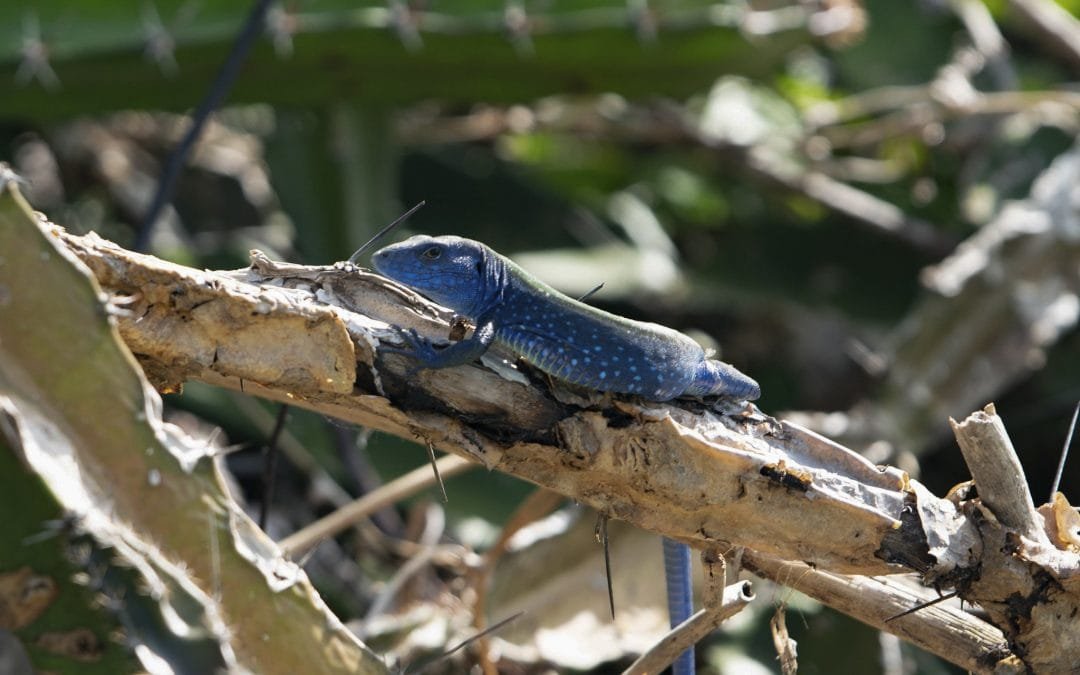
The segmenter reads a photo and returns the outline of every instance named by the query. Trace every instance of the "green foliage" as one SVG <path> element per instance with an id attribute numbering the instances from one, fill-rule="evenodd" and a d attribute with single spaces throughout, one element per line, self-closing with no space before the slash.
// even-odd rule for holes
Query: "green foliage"
<path id="1" fill-rule="evenodd" d="M 653 41 L 634 31 L 634 15 L 624 3 L 579 0 L 540 7 L 530 18 L 539 29 L 517 39 L 507 33 L 504 2 L 453 3 L 428 13 L 415 26 L 413 14 L 393 12 L 394 2 L 310 2 L 275 10 L 268 35 L 254 51 L 229 98 L 234 102 L 260 101 L 289 106 L 309 106 L 340 99 L 365 103 L 402 104 L 428 98 L 456 101 L 519 102 L 557 93 L 612 91 L 634 96 L 667 95 L 686 96 L 709 85 L 721 65 L 725 71 L 764 76 L 781 61 L 786 50 L 805 38 L 805 33 L 792 30 L 749 47 L 731 19 L 717 18 L 711 3 L 700 0 L 671 7 L 667 15 L 678 28 Z M 0 95 L 6 116 L 41 121 L 124 108 L 184 110 L 197 101 L 214 75 L 248 10 L 244 3 L 175 1 L 148 3 L 118 0 L 95 3 L 5 3 L 0 9 Z"/>
<path id="2" fill-rule="evenodd" d="M 668 278 L 629 255 L 595 301 L 626 315 L 705 332 L 719 340 L 725 357 L 763 382 L 765 410 L 881 408 L 875 377 L 852 354 L 886 355 L 913 306 L 928 294 L 919 279 L 924 270 L 992 220 L 1009 200 L 1027 195 L 1033 179 L 1076 138 L 1076 104 L 1044 105 L 1076 78 L 1069 65 L 1014 20 L 1006 2 L 986 3 L 1011 50 L 1006 61 L 1017 82 L 1009 87 L 982 62 L 953 90 L 941 75 L 958 67 L 972 39 L 951 4 L 866 0 L 866 30 L 815 35 L 801 11 L 814 3 L 765 3 L 790 23 L 754 36 L 741 2 L 573 0 L 522 3 L 527 31 L 513 21 L 517 4 L 480 0 L 439 3 L 314 0 L 280 4 L 232 90 L 213 134 L 185 171 L 168 225 L 160 227 L 153 252 L 200 267 L 240 267 L 253 246 L 279 257 L 320 264 L 345 258 L 375 230 L 421 198 L 429 203 L 401 230 L 478 237 L 506 254 L 526 253 L 563 271 L 547 279 L 563 288 L 587 285 L 613 247 L 660 257 L 675 272 Z M 185 121 L 161 111 L 190 111 L 204 95 L 250 7 L 225 0 L 0 2 L 0 157 L 27 175 L 35 205 L 71 230 L 94 230 L 126 244 Z M 19 544 L 57 512 L 18 466 L 4 469 L 2 513 L 18 513 L 0 546 L 0 569 L 29 562 L 61 580 L 72 576 L 59 537 L 29 547 Z M 822 611 L 796 637 L 814 645 L 799 653 L 823 673 L 868 666 L 878 648 L 875 635 Z M 505 522 L 528 489 L 516 480 L 478 472 L 449 481 L 448 521 L 456 526 L 480 517 L 495 525 Z M 1031 413 L 1032 400 L 1073 400 L 1080 366 L 1067 345 L 1049 352 L 1050 367 L 1033 373 L 1025 388 L 1001 391 L 1001 410 L 1040 420 L 1059 411 Z M 260 448 L 268 433 L 226 395 L 196 386 L 168 402 L 224 429 L 230 443 Z M 337 483 L 356 491 L 338 431 L 314 416 L 295 414 L 288 429 Z M 62 616 L 94 626 L 117 673 L 130 670 L 130 655 L 109 639 L 118 619 L 95 608 L 87 590 L 64 585 Z M 423 447 L 376 435 L 366 448 L 376 472 L 389 479 L 427 461 Z M 334 571 L 358 563 L 365 575 L 387 581 L 401 559 L 347 539 Z M 248 495 L 261 495 L 261 467 L 250 449 L 231 464 Z M 327 505 L 286 503 L 277 507 L 278 527 L 299 527 Z M 376 592 L 342 583 L 331 592 L 359 616 Z M 1061 440 L 1033 422 L 1032 457 L 1051 456 Z M 854 207 L 814 189 L 821 178 L 859 195 Z M 399 514 L 419 519 L 420 505 L 440 497 L 428 492 L 400 503 Z M 901 232 L 876 221 L 868 202 L 900 214 Z M 765 635 L 760 626 L 736 646 L 763 659 L 770 646 L 747 646 Z M 943 489 L 967 477 L 947 468 L 929 475 Z M 1011 103 L 989 113 L 978 107 L 999 94 L 1015 95 Z M 917 449 L 931 468 L 943 462 L 930 441 Z M 929 245 L 904 234 L 914 222 L 933 233 Z M 290 484 L 299 503 L 318 491 Z M 41 661 L 41 668 L 74 673 L 60 663 Z M 303 471 L 285 465 L 286 482 Z M 1080 2 L 1058 2 L 1076 15 Z M 49 177 L 60 187 L 49 201 Z M 637 216 L 618 206 L 629 198 Z"/>

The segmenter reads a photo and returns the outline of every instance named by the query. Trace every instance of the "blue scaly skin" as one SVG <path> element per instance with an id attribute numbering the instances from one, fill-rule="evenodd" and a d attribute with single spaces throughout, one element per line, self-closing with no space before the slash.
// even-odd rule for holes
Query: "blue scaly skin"
<path id="1" fill-rule="evenodd" d="M 652 401 L 665 401 L 680 397 L 724 396 L 752 401 L 760 396 L 759 384 L 726 363 L 708 358 L 704 350 L 688 336 L 660 325 L 625 319 L 569 298 L 525 272 L 522 268 L 479 242 L 454 236 L 417 236 L 374 253 L 371 262 L 378 272 L 473 320 L 476 327 L 471 337 L 440 349 L 412 331 L 402 334 L 422 368 L 442 368 L 476 361 L 495 341 L 509 348 L 537 368 L 555 378 L 594 390 L 637 395 Z M 673 628 L 692 614 L 689 548 L 665 538 L 665 569 L 668 582 L 668 607 Z M 693 675 L 693 651 L 687 649 L 673 665 L 674 675 Z"/>
<path id="2" fill-rule="evenodd" d="M 719 395 L 741 400 L 756 400 L 760 394 L 759 384 L 726 363 L 708 358 L 703 348 L 686 335 L 660 325 L 626 319 L 569 298 L 525 272 L 522 268 L 479 242 L 454 236 L 417 236 L 377 251 L 372 258 L 373 267 L 380 273 L 473 320 L 476 328 L 471 337 L 440 349 L 412 332 L 403 335 L 423 368 L 442 368 L 471 362 L 479 358 L 495 341 L 509 348 L 532 365 L 555 378 L 594 390 L 637 395 L 651 401 L 667 401 L 681 396 L 696 397 Z"/>

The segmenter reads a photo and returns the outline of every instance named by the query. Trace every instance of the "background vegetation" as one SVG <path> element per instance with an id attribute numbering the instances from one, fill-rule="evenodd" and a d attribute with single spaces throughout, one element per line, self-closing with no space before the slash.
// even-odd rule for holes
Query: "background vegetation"
<path id="1" fill-rule="evenodd" d="M 977 237 L 1004 217 L 1009 200 L 1025 199 L 1055 158 L 1075 159 L 1080 106 L 1077 3 L 853 0 L 730 2 L 355 2 L 309 0 L 272 5 L 265 30 L 194 153 L 149 243 L 151 253 L 197 267 L 240 268 L 254 246 L 279 259 L 323 265 L 345 258 L 380 227 L 420 199 L 428 203 L 402 230 L 479 238 L 572 295 L 606 284 L 592 300 L 611 311 L 684 329 L 721 346 L 721 356 L 762 382 L 761 409 L 799 421 L 911 472 L 940 494 L 966 479 L 946 423 L 993 398 L 1014 439 L 1036 496 L 1046 495 L 1078 391 L 1075 253 L 1044 257 L 1059 273 L 1033 297 L 1013 267 L 980 292 L 951 288 L 934 266 L 960 250 L 986 253 L 985 274 L 1010 253 Z M 31 204 L 74 233 L 93 230 L 125 246 L 134 242 L 165 162 L 209 86 L 249 8 L 223 1 L 70 3 L 54 0 L 0 6 L 0 157 L 24 177 Z M 440 511 L 447 519 L 436 540 L 482 551 L 532 487 L 504 476 L 475 472 L 448 480 L 446 504 L 431 492 L 381 512 L 372 525 L 321 549 L 306 569 L 340 617 L 360 621 L 374 648 L 406 657 L 441 648 L 450 640 L 426 644 L 410 628 L 435 625 L 454 613 L 461 565 L 439 561 L 384 608 L 394 627 L 375 626 L 370 608 Z M 425 449 L 297 412 L 290 415 L 266 530 L 278 540 L 350 497 L 428 461 Z M 782 590 L 763 592 L 760 611 L 713 638 L 702 652 L 717 673 L 776 668 L 766 626 L 773 602 L 794 602 L 790 623 L 805 672 L 948 672 L 948 667 Z M 166 401 L 173 420 L 200 434 L 221 427 L 231 470 L 255 513 L 265 494 L 263 450 L 275 412 L 267 406 L 194 384 Z M 13 472 L 0 471 L 0 511 L 17 514 L 0 543 L 0 573 L 34 558 L 84 571 L 96 554 L 62 555 L 74 542 L 26 553 L 25 542 L 56 514 Z M 620 649 L 595 655 L 537 646 L 535 615 L 513 654 L 526 673 L 547 665 L 616 671 Z M 546 562 L 532 583 L 553 594 L 565 578 L 589 581 L 603 570 L 594 547 L 576 556 L 541 555 L 539 543 L 519 553 Z M 105 608 L 86 620 L 101 641 L 90 662 L 110 673 L 135 667 L 131 656 L 109 635 L 128 619 Z M 0 626 L 22 636 L 37 667 L 58 672 L 90 672 L 33 643 L 43 624 Z M 1002 347 L 998 336 L 1041 319 L 1051 327 Z M 660 548 L 645 536 L 615 560 L 618 568 Z M 585 526 L 562 525 L 560 543 L 591 538 L 589 515 L 575 514 Z M 645 590 L 616 597 L 620 613 L 653 606 Z M 1003 323 L 981 322 L 1004 296 L 1015 311 Z M 496 583 L 512 585 L 526 563 L 511 561 Z M 41 621 L 62 624 L 69 610 L 54 605 Z M 1060 223 L 1076 217 L 1076 202 L 1061 205 Z M 1064 492 L 1080 478 L 1075 463 L 1063 480 Z M 492 613 L 506 615 L 497 592 Z"/>

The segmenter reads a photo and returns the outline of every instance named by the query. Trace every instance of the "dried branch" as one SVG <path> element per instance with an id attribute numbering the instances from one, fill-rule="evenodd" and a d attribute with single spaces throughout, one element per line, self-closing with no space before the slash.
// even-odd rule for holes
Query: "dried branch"
<path id="1" fill-rule="evenodd" d="M 840 575 L 812 568 L 804 563 L 785 561 L 746 550 L 742 560 L 744 567 L 757 575 L 795 589 L 841 612 L 877 629 L 889 632 L 939 655 L 971 672 L 1023 673 L 1027 670 L 1009 651 L 1007 642 L 999 629 L 951 605 L 935 605 L 893 621 L 888 619 L 932 599 L 921 587 L 897 577 L 864 577 Z"/>
<path id="2" fill-rule="evenodd" d="M 1014 89 L 1017 85 L 1017 76 L 1009 58 L 1009 47 L 1001 33 L 988 7 L 980 0 L 952 0 L 951 4 L 954 11 L 963 23 L 976 48 L 985 59 L 999 89 Z"/>
<path id="3" fill-rule="evenodd" d="M 1033 672 L 1062 672 L 1075 668 L 1075 655 L 1080 653 L 1080 634 L 1075 627 L 1075 617 L 1080 614 L 1080 560 L 1075 543 L 1051 542 L 1051 529 L 1034 509 L 1022 470 L 1002 423 L 991 405 L 953 426 L 979 493 L 979 498 L 969 498 L 961 505 L 979 525 L 985 547 L 981 574 L 958 587 L 961 592 L 970 591 L 969 597 L 978 597 L 991 622 L 1003 629 L 1013 649 Z"/>
<path id="4" fill-rule="evenodd" d="M 1008 4 L 1013 12 L 1021 19 L 1021 24 L 1036 36 L 1039 41 L 1065 61 L 1076 71 L 1080 69 L 1080 22 L 1065 9 L 1051 0 L 1011 0 Z"/>
<path id="5" fill-rule="evenodd" d="M 606 513 L 689 542 L 732 541 L 854 573 L 889 573 L 889 558 L 918 559 L 918 550 L 896 540 L 888 553 L 878 551 L 904 508 L 906 476 L 893 469 L 881 469 L 811 433 L 773 420 L 750 406 L 711 410 L 603 399 L 565 403 L 539 387 L 508 380 L 487 369 L 471 366 L 406 375 L 411 362 L 401 355 L 378 356 L 375 345 L 398 338 L 384 318 L 416 328 L 433 338 L 448 335 L 449 323 L 433 330 L 438 309 L 378 276 L 349 266 L 310 268 L 284 285 L 282 274 L 299 274 L 294 265 L 277 268 L 257 256 L 255 269 L 232 273 L 194 272 L 125 251 L 99 239 L 60 234 L 114 292 L 141 298 L 118 326 L 154 378 L 171 386 L 180 379 L 196 379 L 280 400 L 424 442 L 514 474 L 589 504 Z M 288 370 L 267 365 L 287 352 L 285 346 L 266 356 L 267 364 L 252 363 L 265 350 L 225 350 L 225 346 L 258 342 L 257 334 L 289 346 L 285 331 L 298 331 L 302 319 L 312 344 L 287 350 Z M 350 348 L 360 364 L 354 388 L 347 393 L 339 373 L 348 371 L 341 360 Z M 804 532 L 834 529 L 829 541 L 806 542 Z M 314 297 L 351 306 L 317 305 Z M 805 509 L 807 497 L 817 500 L 815 510 Z"/>
<path id="6" fill-rule="evenodd" d="M 194 271 L 126 251 L 95 237 L 72 237 L 55 228 L 54 233 L 92 269 L 106 290 L 132 299 L 131 316 L 119 318 L 119 330 L 157 381 L 172 386 L 184 379 L 195 379 L 282 401 L 432 445 L 559 492 L 608 515 L 698 547 L 746 546 L 750 569 L 805 590 L 810 580 L 823 585 L 823 601 L 975 671 L 985 672 L 1001 660 L 1018 658 L 1049 668 L 1066 664 L 1076 646 L 1060 638 L 1055 616 L 1067 616 L 1076 599 L 1076 552 L 1030 541 L 997 520 L 976 498 L 939 499 L 898 469 L 874 466 L 853 452 L 797 426 L 772 419 L 750 405 L 660 404 L 568 391 L 510 363 L 492 364 L 514 379 L 474 365 L 407 376 L 408 357 L 378 354 L 378 344 L 397 339 L 390 323 L 414 327 L 431 337 L 444 337 L 452 330 L 447 313 L 380 277 L 348 265 L 305 267 L 275 264 L 256 254 L 252 269 L 224 273 Z M 849 574 L 886 575 L 913 570 L 941 588 L 954 587 L 965 600 L 994 608 L 990 615 L 999 632 L 964 611 L 935 606 L 886 624 L 884 620 L 929 599 L 910 592 L 898 594 L 889 579 L 844 577 Z M 804 560 L 819 569 L 793 568 L 782 560 Z M 288 344 L 288 369 L 273 365 L 283 354 Z M 360 364 L 350 387 L 347 378 L 352 363 Z"/>
<path id="7" fill-rule="evenodd" d="M 1008 204 L 995 219 L 958 247 L 950 257 L 924 272 L 923 281 L 932 291 L 909 315 L 895 337 L 895 351 L 878 409 L 878 430 L 897 430 L 883 436 L 903 440 L 912 449 L 921 448 L 934 429 L 943 430 L 941 420 L 968 413 L 1043 364 L 1047 347 L 1057 341 L 1080 317 L 1076 307 L 1076 289 L 1080 287 L 1080 245 L 1073 233 L 1080 227 L 1080 214 L 1071 195 L 1080 176 L 1080 145 L 1058 157 L 1038 178 L 1026 199 Z"/>
<path id="8" fill-rule="evenodd" d="M 860 448 L 875 443 L 892 446 L 889 456 L 919 453 L 949 432 L 945 420 L 967 414 L 1045 365 L 1047 350 L 1076 326 L 1080 313 L 1076 299 L 1080 283 L 1080 243 L 1074 234 L 1080 227 L 1080 214 L 1072 194 L 1080 176 L 1080 148 L 1079 144 L 1055 159 L 1039 176 L 1025 199 L 1008 203 L 994 219 L 962 243 L 944 261 L 923 270 L 922 280 L 928 291 L 897 327 L 882 351 L 884 382 L 873 403 L 862 402 L 846 414 L 842 442 Z M 825 415 L 793 413 L 788 418 L 815 429 L 824 427 Z"/>
<path id="9" fill-rule="evenodd" d="M 756 148 L 750 152 L 746 160 L 746 168 L 759 179 L 801 194 L 880 233 L 904 242 L 931 255 L 942 255 L 954 247 L 955 242 L 928 222 L 907 214 L 897 206 L 856 187 L 839 181 L 820 171 L 812 170 L 791 171 L 783 169 L 783 163 L 769 153 Z"/>
<path id="10" fill-rule="evenodd" d="M 658 642 L 655 646 L 636 660 L 630 667 L 623 671 L 623 675 L 644 675 L 661 672 L 675 660 L 679 655 L 713 631 L 719 624 L 733 616 L 746 607 L 754 598 L 749 581 L 739 581 L 725 588 L 719 604 L 701 609 Z"/>
<path id="11" fill-rule="evenodd" d="M 390 482 L 376 490 L 340 508 L 277 543 L 285 554 L 297 557 L 304 554 L 322 540 L 336 535 L 356 522 L 369 517 L 375 512 L 435 483 L 436 478 L 431 466 L 424 465 Z M 457 456 L 449 456 L 439 459 L 439 474 L 448 478 L 476 466 L 472 462 Z"/>
<path id="12" fill-rule="evenodd" d="M 974 413 L 961 423 L 949 420 L 966 463 L 971 470 L 981 501 L 1001 523 L 1025 537 L 1044 544 L 1049 544 L 1043 529 L 1042 519 L 1035 508 L 1022 466 L 995 408 L 991 403 L 982 411 Z"/>
<path id="13" fill-rule="evenodd" d="M 805 159 L 778 155 L 775 151 L 760 145 L 747 148 L 703 133 L 685 119 L 685 114 L 664 108 L 634 107 L 624 111 L 614 119 L 591 107 L 551 104 L 532 110 L 518 105 L 505 109 L 486 108 L 459 118 L 448 118 L 417 114 L 405 117 L 398 129 L 398 135 L 408 143 L 439 143 L 490 140 L 502 134 L 542 131 L 612 139 L 626 143 L 669 145 L 684 144 L 710 148 L 754 179 L 769 186 L 805 196 L 867 227 L 935 256 L 940 256 L 955 247 L 955 241 L 929 223 L 905 213 L 894 205 L 852 185 L 841 182 L 820 170 L 807 168 Z M 901 105 L 911 99 L 904 98 L 907 88 L 888 98 L 890 104 Z M 819 112 L 825 121 L 830 121 L 838 109 L 822 107 Z M 905 131 L 911 125 L 905 116 L 903 123 Z"/>

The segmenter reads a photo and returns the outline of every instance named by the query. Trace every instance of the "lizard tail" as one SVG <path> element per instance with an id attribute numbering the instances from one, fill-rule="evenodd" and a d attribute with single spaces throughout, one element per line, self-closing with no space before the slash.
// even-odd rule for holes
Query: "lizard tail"
<path id="1" fill-rule="evenodd" d="M 671 627 L 674 628 L 690 617 L 693 611 L 690 548 L 686 545 L 664 537 L 663 542 L 664 560 L 669 616 Z M 680 654 L 672 666 L 672 675 L 694 675 L 695 667 L 693 647 Z"/>

